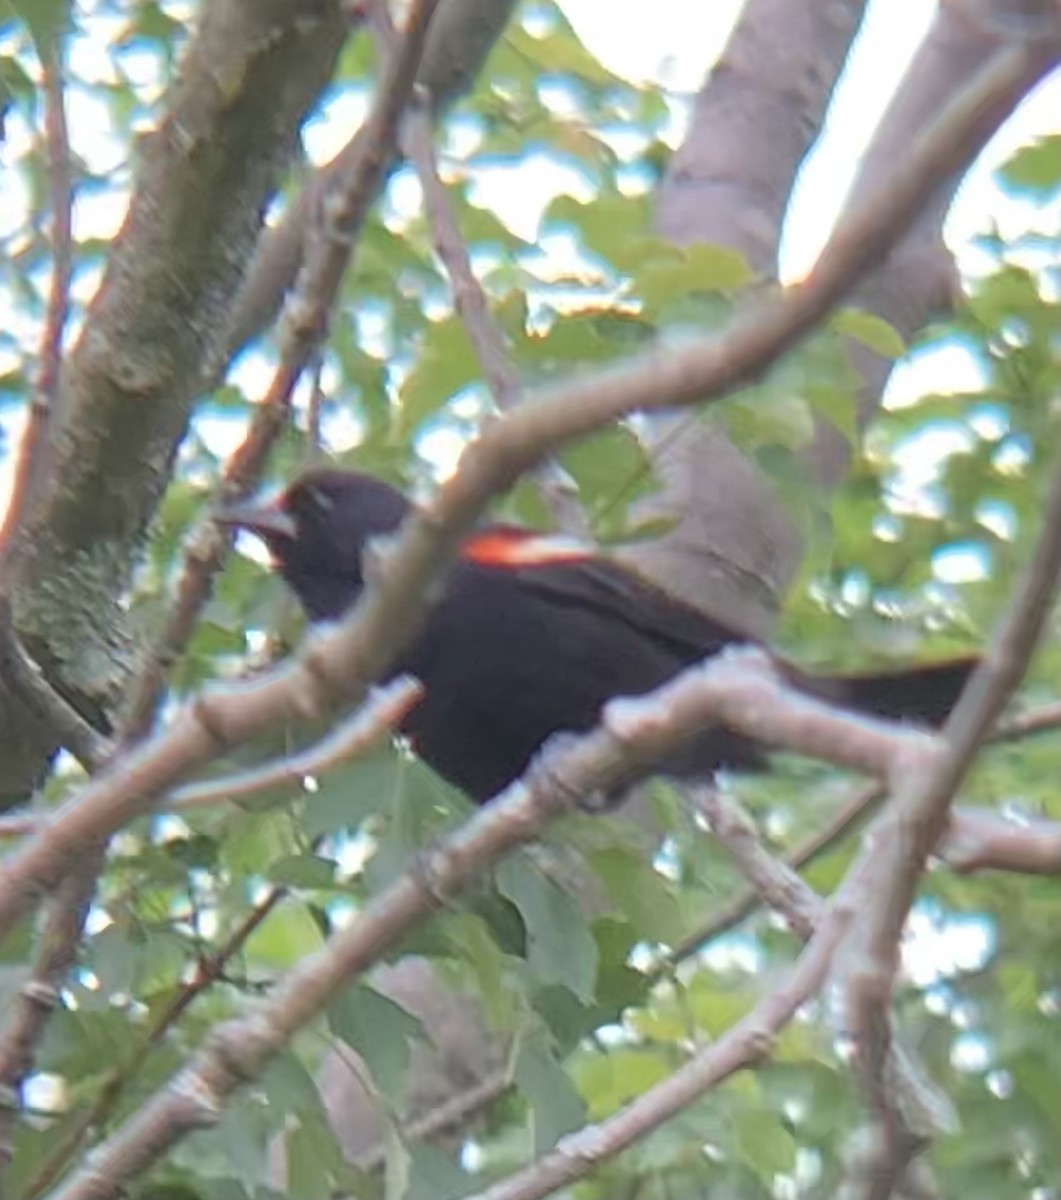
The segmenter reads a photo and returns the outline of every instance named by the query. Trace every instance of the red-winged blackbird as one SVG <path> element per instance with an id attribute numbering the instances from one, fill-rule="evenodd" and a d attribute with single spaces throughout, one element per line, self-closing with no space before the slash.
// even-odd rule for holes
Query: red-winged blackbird
<path id="1" fill-rule="evenodd" d="M 486 801 L 525 769 L 536 750 L 555 732 L 587 730 L 597 722 L 602 707 L 611 697 L 649 692 L 689 665 L 749 639 L 670 596 L 626 568 L 579 545 L 508 525 L 491 525 L 468 537 L 419 633 L 395 665 L 395 672 L 410 672 L 422 682 L 426 693 L 403 727 L 421 758 L 477 802 Z M 363 587 L 362 554 L 369 539 L 396 531 L 410 505 L 399 491 L 366 474 L 322 469 L 304 474 L 270 505 L 232 508 L 218 518 L 262 537 L 311 621 L 336 618 L 354 602 Z M 782 674 L 799 690 L 860 711 L 939 724 L 949 712 L 976 661 L 965 659 L 884 674 L 838 677 L 810 676 L 777 659 Z M 657 766 L 661 774 L 703 778 L 721 767 L 750 769 L 763 766 L 763 749 L 752 740 L 725 727 L 713 727 Z"/>

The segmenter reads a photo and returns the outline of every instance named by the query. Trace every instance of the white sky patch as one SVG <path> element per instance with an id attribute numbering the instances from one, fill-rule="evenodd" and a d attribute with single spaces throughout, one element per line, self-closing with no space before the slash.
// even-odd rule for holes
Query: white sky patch
<path id="1" fill-rule="evenodd" d="M 358 128 L 369 114 L 370 96 L 367 90 L 353 90 L 346 88 L 333 90 L 306 123 L 303 129 L 303 143 L 309 160 L 316 164 L 327 162 L 339 152 L 349 139 L 350 130 Z"/>
<path id="2" fill-rule="evenodd" d="M 539 223 L 546 207 L 557 195 L 566 194 L 584 203 L 592 201 L 595 195 L 595 186 L 580 167 L 558 162 L 554 156 L 538 151 L 518 160 L 479 162 L 469 186 L 469 198 L 473 204 L 497 211 L 508 227 L 521 238 L 532 242 L 537 240 Z"/>
<path id="3" fill-rule="evenodd" d="M 788 278 L 807 270 L 827 238 L 866 143 L 934 15 L 936 0 L 907 0 L 899 20 L 894 5 L 872 1 L 829 112 L 823 133 L 804 166 L 787 215 L 782 248 L 783 271 Z M 562 0 L 564 10 L 587 49 L 621 77 L 666 89 L 672 120 L 666 140 L 677 145 L 687 121 L 688 103 L 723 48 L 742 7 L 741 0 L 694 5 L 685 0 L 654 0 L 650 22 L 639 0 Z M 994 224 L 1006 237 L 1036 226 L 1056 230 L 1056 206 L 1041 207 L 1001 190 L 991 172 L 1019 145 L 1061 127 L 1061 77 L 1055 73 L 1029 96 L 986 149 L 964 183 L 947 220 L 946 233 L 965 270 L 976 268 L 978 253 L 969 239 Z M 478 163 L 469 193 L 473 202 L 494 209 L 517 235 L 536 243 L 543 210 L 557 194 L 592 202 L 594 185 L 580 166 L 539 150 L 524 158 Z M 68 51 L 77 73 L 99 86 L 112 86 L 123 78 L 132 79 L 142 103 L 152 101 L 154 54 L 136 45 L 118 48 L 112 43 L 128 20 L 93 11 L 91 21 L 82 21 Z M 885 400 L 897 408 L 928 392 L 971 392 L 983 385 L 983 372 L 974 357 L 957 344 L 943 344 L 917 354 L 893 371 Z M 70 121 L 74 149 L 96 171 L 108 175 L 123 170 L 130 149 L 118 135 L 105 100 L 85 88 L 71 90 Z M 310 161 L 321 162 L 333 157 L 369 109 L 369 89 L 334 88 L 303 130 Z M 74 221 L 79 237 L 111 238 L 124 218 L 128 197 L 121 189 L 101 195 L 85 189 L 78 199 Z M 898 492 L 909 507 L 920 480 L 934 478 L 939 459 L 931 440 L 908 447 Z M 0 235 L 18 228 L 24 220 L 31 198 L 17 171 L 3 175 Z M 244 354 L 233 371 L 239 387 L 253 399 L 263 394 L 274 368 L 265 355 Z M 483 139 L 483 122 L 471 114 L 454 122 L 447 134 L 446 152 L 457 158 L 472 154 Z M 541 238 L 542 258 L 533 267 L 542 272 L 582 273 L 568 240 Z M 391 215 L 399 220 L 420 211 L 419 184 L 405 171 L 387 193 Z M 358 332 L 368 352 L 389 358 L 386 314 L 357 313 Z M 5 156 L 15 162 L 26 150 L 32 135 L 15 109 L 8 116 Z M 36 338 L 36 327 L 0 296 L 0 327 L 21 338 Z M 617 127 L 602 134 L 622 155 L 635 152 L 643 134 Z M 542 93 L 551 105 L 566 112 L 573 94 L 570 86 L 543 78 Z M 440 455 L 444 473 L 452 469 L 453 437 L 431 432 L 424 439 Z M 997 470 L 1022 470 L 1026 460 L 1018 446 L 1001 448 Z M 84 301 L 98 283 L 100 270 L 93 268 L 79 275 L 74 291 Z M 0 458 L 0 509 L 8 495 L 13 454 Z M 17 415 L 3 415 L 9 448 L 17 431 Z M 548 31 L 548 20 L 529 15 L 528 31 Z M 165 9 L 179 20 L 190 6 L 171 2 Z M 230 443 L 232 424 L 228 428 L 209 440 Z M 346 430 L 347 444 L 359 434 L 356 425 Z M 915 465 L 922 452 L 927 464 Z"/>
<path id="4" fill-rule="evenodd" d="M 981 1073 L 989 1066 L 991 1058 L 989 1045 L 983 1035 L 973 1034 L 964 1034 L 956 1038 L 951 1048 L 951 1062 L 955 1069 L 968 1073 Z"/>
<path id="5" fill-rule="evenodd" d="M 56 1113 L 65 1111 L 69 1103 L 69 1094 L 65 1079 L 61 1075 L 45 1072 L 38 1072 L 27 1077 L 22 1084 L 22 1100 L 27 1108 L 43 1112 Z"/>
<path id="6" fill-rule="evenodd" d="M 983 917 L 968 915 L 941 916 L 920 904 L 911 912 L 901 945 L 902 972 L 912 984 L 920 988 L 928 987 L 958 973 L 982 969 L 995 950 L 995 937 L 992 925 Z"/>
<path id="7" fill-rule="evenodd" d="M 827 240 L 844 203 L 866 146 L 934 15 L 934 0 L 905 0 L 900 21 L 893 4 L 870 3 L 830 105 L 821 137 L 806 159 L 788 210 L 780 254 L 782 279 L 799 279 L 810 269 Z"/>
<path id="8" fill-rule="evenodd" d="M 419 437 L 417 443 L 417 450 L 420 455 L 432 464 L 437 479 L 441 482 L 451 477 L 456 469 L 457 463 L 467 443 L 466 434 L 451 427 L 439 426 L 430 429 Z"/>
<path id="9" fill-rule="evenodd" d="M 980 392 L 987 383 L 987 375 L 977 355 L 958 339 L 948 339 L 918 349 L 909 356 L 896 364 L 889 377 L 883 400 L 884 408 L 891 410 L 899 410 L 913 405 L 923 396 L 930 393 L 947 394 L 972 394 Z"/>
<path id="10" fill-rule="evenodd" d="M 650 17 L 642 0 L 611 0 L 605 5 L 599 0 L 561 0 L 563 10 L 581 40 L 611 71 L 641 84 L 657 81 L 669 89 L 690 92 L 699 88 L 706 67 L 720 55 L 743 6 L 743 0 L 717 0 L 704 4 L 693 4 L 686 0 L 653 0 Z"/>
<path id="11" fill-rule="evenodd" d="M 919 431 L 898 444 L 893 452 L 893 463 L 896 469 L 888 484 L 887 499 L 888 507 L 893 513 L 936 517 L 942 515 L 941 500 L 931 489 L 939 478 L 942 466 L 951 455 L 970 452 L 975 444 L 974 436 L 965 425 L 954 422 L 938 422 Z"/>
<path id="12" fill-rule="evenodd" d="M 696 960 L 715 972 L 736 971 L 753 974 L 760 970 L 764 964 L 763 951 L 756 939 L 745 934 L 738 934 L 719 938 L 699 952 Z"/>
<path id="13" fill-rule="evenodd" d="M 124 190 L 117 193 L 109 190 L 96 192 L 83 190 L 78 196 L 73 209 L 73 226 L 75 238 L 79 241 L 94 239 L 109 241 L 117 235 L 126 216 L 129 194 Z M 102 268 L 95 275 L 96 287 L 102 276 Z M 94 286 L 86 298 L 91 297 L 95 290 Z"/>
<path id="14" fill-rule="evenodd" d="M 963 543 L 942 548 L 933 554 L 931 562 L 933 576 L 942 583 L 955 585 L 982 581 L 988 577 L 990 564 L 988 555 L 984 546 L 974 543 Z"/>
<path id="15" fill-rule="evenodd" d="M 1017 526 L 1017 517 L 1013 507 L 1000 501 L 983 500 L 978 503 L 975 514 L 976 521 L 985 529 L 1001 540 L 1012 541 L 1015 535 Z"/>

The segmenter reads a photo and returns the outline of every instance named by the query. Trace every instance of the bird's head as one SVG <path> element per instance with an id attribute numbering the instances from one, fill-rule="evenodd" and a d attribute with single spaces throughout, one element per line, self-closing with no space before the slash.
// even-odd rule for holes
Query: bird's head
<path id="1" fill-rule="evenodd" d="M 326 468 L 305 472 L 273 500 L 259 504 L 233 504 L 214 514 L 218 523 L 247 530 L 266 544 L 284 578 L 296 593 L 311 620 L 335 619 L 354 602 L 363 587 L 362 556 L 367 542 L 374 537 L 392 533 L 399 527 L 410 506 L 402 493 L 370 475 Z"/>

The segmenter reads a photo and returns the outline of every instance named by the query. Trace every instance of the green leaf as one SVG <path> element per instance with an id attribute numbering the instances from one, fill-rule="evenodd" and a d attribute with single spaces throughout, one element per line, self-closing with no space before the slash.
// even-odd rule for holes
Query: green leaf
<path id="1" fill-rule="evenodd" d="M 561 463 L 577 484 L 581 503 L 592 523 L 595 538 L 601 543 L 623 539 L 628 529 L 627 510 L 636 499 L 652 491 L 656 484 L 651 460 L 640 440 L 627 427 L 615 425 L 570 445 L 559 455 Z"/>
<path id="2" fill-rule="evenodd" d="M 463 322 L 456 317 L 449 318 L 429 325 L 415 367 L 401 386 L 398 436 L 406 437 L 426 419 L 436 414 L 455 393 L 480 379 L 480 368 Z"/>
<path id="3" fill-rule="evenodd" d="M 390 811 L 401 787 L 403 764 L 396 748 L 386 744 L 363 758 L 320 776 L 316 791 L 307 795 L 305 809 L 305 832 L 311 838 L 356 828 L 367 817 L 375 813 Z"/>
<path id="4" fill-rule="evenodd" d="M 539 1156 L 551 1149 L 564 1134 L 581 1127 L 585 1120 L 585 1105 L 567 1073 L 551 1052 L 543 1032 L 539 1032 L 521 1042 L 515 1064 L 514 1075 L 517 1085 L 529 1101 L 533 1116 L 534 1153 Z"/>
<path id="5" fill-rule="evenodd" d="M 854 447 L 858 435 L 857 420 L 857 402 L 856 395 L 853 389 L 809 383 L 801 391 L 802 397 L 815 415 L 827 421 L 844 436 L 849 443 Z"/>
<path id="6" fill-rule="evenodd" d="M 399 1197 L 403 1200 L 454 1200 L 475 1190 L 475 1183 L 441 1148 L 423 1143 L 411 1143 L 405 1150 L 408 1162 L 404 1174 L 404 1184 L 400 1190 L 396 1187 L 392 1190 L 388 1156 L 387 1200 Z"/>
<path id="7" fill-rule="evenodd" d="M 755 998 L 753 994 L 722 989 L 710 973 L 703 972 L 697 974 L 688 984 L 686 992 L 686 1004 L 698 1027 L 714 1038 L 722 1036 L 754 1006 Z"/>
<path id="8" fill-rule="evenodd" d="M 837 311 L 830 320 L 830 327 L 837 332 L 857 340 L 875 353 L 886 358 L 899 358 L 905 353 L 906 347 L 901 336 L 890 324 L 874 314 L 855 309 L 848 308 Z"/>
<path id="9" fill-rule="evenodd" d="M 479 998 L 482 1003 L 487 1022 L 494 1028 L 502 1029 L 510 1026 L 513 1015 L 512 1007 L 505 983 L 504 957 L 484 919 L 471 913 L 453 913 L 441 918 L 439 922 L 447 941 L 474 973 Z"/>
<path id="10" fill-rule="evenodd" d="M 301 1200 L 327 1200 L 333 1194 L 332 1177 L 327 1165 L 327 1132 L 320 1121 L 301 1122 L 285 1135 L 284 1142 L 286 1173 L 286 1186 L 291 1195 L 296 1196 Z"/>
<path id="11" fill-rule="evenodd" d="M 272 864 L 267 872 L 267 877 L 271 882 L 289 887 L 315 889 L 325 889 L 333 887 L 335 882 L 336 861 L 318 855 L 306 854 L 285 857 Z"/>
<path id="12" fill-rule="evenodd" d="M 671 1067 L 664 1057 L 655 1051 L 636 1047 L 614 1047 L 603 1053 L 596 1053 L 578 1062 L 573 1069 L 576 1084 L 589 1109 L 590 1120 L 596 1120 L 609 1115 L 670 1075 Z"/>
<path id="13" fill-rule="evenodd" d="M 39 56 L 42 62 L 49 62 L 54 56 L 58 42 L 69 24 L 70 0 L 9 0 L 11 7 L 26 24 L 29 29 Z"/>
<path id="14" fill-rule="evenodd" d="M 1051 133 L 1022 148 L 1006 163 L 999 169 L 998 174 L 1007 185 L 1015 190 L 1026 191 L 1044 198 L 1058 189 L 1061 184 L 1061 135 Z"/>
<path id="15" fill-rule="evenodd" d="M 531 969 L 540 980 L 564 984 L 580 999 L 587 1004 L 593 999 L 597 968 L 597 947 L 579 907 L 566 892 L 539 870 L 526 855 L 512 857 L 502 863 L 496 873 L 498 889 L 519 909 L 527 934 L 527 956 Z"/>
<path id="16" fill-rule="evenodd" d="M 744 450 L 775 446 L 790 450 L 798 450 L 810 442 L 814 434 L 814 424 L 810 406 L 801 396 L 792 393 L 784 394 L 752 389 L 715 406 L 734 442 Z"/>
<path id="17" fill-rule="evenodd" d="M 679 248 L 679 257 L 669 261 L 658 259 L 646 262 L 634 275 L 634 291 L 651 312 L 661 312 L 669 302 L 686 295 L 707 292 L 733 293 L 749 285 L 754 277 L 748 263 L 740 253 L 728 247 L 701 242 Z"/>
<path id="18" fill-rule="evenodd" d="M 265 1090 L 269 1104 L 279 1113 L 292 1113 L 324 1115 L 326 1110 L 317 1084 L 304 1063 L 293 1050 L 287 1049 L 271 1060 L 262 1075 L 262 1085 Z"/>
<path id="19" fill-rule="evenodd" d="M 252 1093 L 244 1092 L 223 1108 L 215 1127 L 193 1133 L 173 1152 L 172 1161 L 192 1169 L 197 1175 L 222 1179 L 233 1178 L 252 1188 L 265 1184 L 267 1179 L 268 1156 L 266 1150 L 268 1139 L 272 1131 L 269 1126 L 270 1112 Z"/>
<path id="20" fill-rule="evenodd" d="M 775 1115 L 769 1112 L 758 1110 L 736 1113 L 732 1118 L 735 1147 L 741 1158 L 765 1184 L 772 1185 L 775 1174 L 790 1174 L 795 1164 L 796 1143 L 792 1135 Z"/>
<path id="21" fill-rule="evenodd" d="M 320 947 L 324 940 L 320 926 L 305 904 L 289 896 L 272 909 L 251 935 L 244 947 L 247 960 L 280 969 L 287 968 Z"/>
<path id="22" fill-rule="evenodd" d="M 396 1106 L 402 1091 L 410 1055 L 409 1041 L 422 1035 L 420 1021 L 391 999 L 364 985 L 358 985 L 346 991 L 328 1006 L 328 1019 L 331 1030 L 361 1055 L 367 1064 L 382 1096 Z"/>
<path id="23" fill-rule="evenodd" d="M 625 270 L 631 250 L 637 246 L 637 239 L 645 234 L 649 227 L 650 206 L 646 197 L 628 197 L 615 193 L 599 196 L 591 203 L 584 203 L 566 195 L 560 196 L 549 205 L 543 217 L 543 229 L 554 223 L 574 226 L 580 233 L 588 251 L 599 256 L 605 262 Z M 668 247 L 670 253 L 677 252 Z"/>
<path id="24" fill-rule="evenodd" d="M 589 854 L 589 861 L 617 908 L 627 915 L 640 936 L 656 942 L 672 945 L 681 938 L 683 926 L 680 908 L 668 882 L 647 862 L 635 852 L 619 848 L 611 848 Z"/>
<path id="25" fill-rule="evenodd" d="M 221 847 L 221 862 L 224 867 L 238 875 L 262 875 L 275 861 L 294 852 L 297 848 L 290 818 L 286 812 L 273 810 L 266 812 L 233 812 L 225 818 L 226 835 Z"/>

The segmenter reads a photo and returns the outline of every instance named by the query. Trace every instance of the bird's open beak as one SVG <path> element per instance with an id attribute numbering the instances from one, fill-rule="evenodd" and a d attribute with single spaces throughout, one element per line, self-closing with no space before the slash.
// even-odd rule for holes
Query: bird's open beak
<path id="1" fill-rule="evenodd" d="M 297 527 L 294 518 L 284 510 L 279 498 L 266 503 L 236 502 L 222 506 L 213 513 L 212 520 L 221 525 L 245 530 L 260 537 L 266 541 L 279 538 L 291 539 L 297 536 Z"/>

